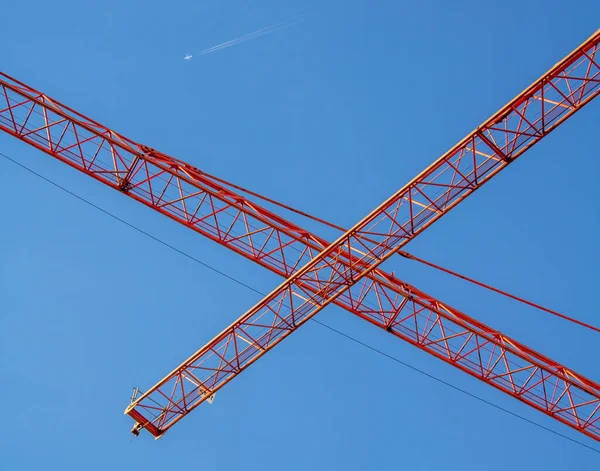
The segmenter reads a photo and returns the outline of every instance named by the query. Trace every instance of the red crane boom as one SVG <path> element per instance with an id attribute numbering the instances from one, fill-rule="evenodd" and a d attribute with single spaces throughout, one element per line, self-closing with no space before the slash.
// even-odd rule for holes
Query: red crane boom
<path id="1" fill-rule="evenodd" d="M 378 207 L 221 333 L 128 407 L 125 412 L 137 421 L 137 428 L 147 428 L 155 437 L 162 434 L 331 302 L 343 295 L 352 298 L 352 288 L 415 236 L 478 188 L 600 93 L 600 68 L 595 60 L 600 35 L 599 31 L 421 174 Z M 404 298 L 392 314 L 373 322 L 387 330 L 589 436 L 600 441 L 600 385 L 585 378 L 411 287 L 407 288 Z"/>
<path id="2" fill-rule="evenodd" d="M 68 164 L 282 275 L 288 276 L 326 247 L 327 243 L 229 190 L 194 167 L 138 144 L 121 136 L 2 73 L 0 85 L 7 104 L 0 112 L 0 128 Z M 585 434 L 597 436 L 598 385 L 535 353 L 383 272 L 374 270 L 335 300 L 338 304 L 398 336 L 521 399 L 532 396 L 538 408 L 572 426 L 575 421 Z M 344 248 L 349 252 L 328 249 L 334 263 L 329 265 L 330 274 L 335 264 L 342 269 L 341 276 L 364 274 L 372 269 L 373 261 L 388 257 L 394 249 L 380 243 L 385 240 L 404 244 L 597 95 L 598 67 L 595 58 L 598 38 L 597 34 L 583 45 L 405 188 L 405 194 L 393 204 L 408 200 L 407 221 L 389 230 L 388 235 L 355 231 L 368 245 L 356 248 L 351 244 Z M 297 311 L 297 305 L 292 312 L 297 317 L 279 316 L 273 311 L 270 321 L 235 324 L 228 342 L 210 345 L 208 351 L 219 366 L 197 368 L 189 363 L 173 377 L 182 397 L 176 398 L 164 382 L 158 386 L 170 391 L 166 395 L 158 388 L 148 391 L 167 401 L 149 423 L 139 411 L 152 415 L 158 406 L 145 406 L 153 398 L 146 393 L 128 410 L 130 414 L 157 437 L 179 419 L 307 319 L 310 312 Z M 307 270 L 295 283 L 308 291 L 306 300 L 316 296 L 331 302 L 331 292 L 322 291 L 326 279 L 307 276 Z M 396 204 L 394 216 L 386 215 L 397 224 L 404 208 Z M 555 394 L 537 394 L 538 389 L 554 385 Z M 515 358 L 528 364 L 517 371 L 512 365 Z M 575 396 L 575 402 L 565 409 L 560 401 Z M 487 361 L 473 362 L 473 357 L 485 354 Z M 228 347 L 237 352 L 231 359 L 226 358 Z M 197 371 L 211 374 L 199 380 Z M 248 344 L 244 349 L 236 347 L 240 341 Z M 592 399 L 581 401 L 582 394 L 588 394 Z"/>

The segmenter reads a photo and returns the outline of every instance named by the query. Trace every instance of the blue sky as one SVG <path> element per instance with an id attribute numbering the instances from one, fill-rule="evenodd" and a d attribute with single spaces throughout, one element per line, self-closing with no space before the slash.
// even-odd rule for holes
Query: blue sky
<path id="1" fill-rule="evenodd" d="M 210 172 L 347 227 L 354 223 L 508 101 L 597 29 L 600 6 L 595 0 L 566 3 L 556 0 L 487 2 L 370 2 L 366 1 L 244 2 L 122 2 L 108 0 L 92 6 L 83 1 L 32 2 L 2 5 L 4 46 L 0 51 L 0 69 L 130 137 Z M 0 461 L 6 469 L 33 469 L 42 465 L 63 469 L 167 469 L 185 467 L 220 470 L 247 469 L 482 469 L 557 469 L 595 466 L 600 456 L 440 384 L 310 323 L 221 391 L 213 404 L 200 407 L 157 442 L 146 435 L 130 441 L 130 419 L 122 414 L 134 386 L 149 387 L 258 300 L 257 295 L 167 249 L 0 158 L 0 358 L 2 421 L 0 432 Z M 599 273 L 597 124 L 600 118 L 600 103 L 592 103 L 406 248 L 415 254 L 596 325 L 600 324 L 594 295 Z M 410 262 L 393 259 L 384 266 L 424 290 L 593 379 L 600 380 L 596 335 Z M 0 135 L 0 151 L 118 216 L 260 290 L 269 291 L 279 280 L 272 274 L 5 135 Z M 332 306 L 319 319 L 400 359 L 538 423 L 600 448 L 590 440 Z M 187 62 L 183 57 L 271 24 L 303 16 L 302 24 Z"/>

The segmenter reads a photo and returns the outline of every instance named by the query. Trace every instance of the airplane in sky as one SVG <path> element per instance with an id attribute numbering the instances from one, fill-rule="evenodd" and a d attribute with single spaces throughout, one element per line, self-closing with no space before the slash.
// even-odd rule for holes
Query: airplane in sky
<path id="1" fill-rule="evenodd" d="M 192 56 L 193 55 L 187 54 L 184 59 L 187 60 L 191 60 Z"/>

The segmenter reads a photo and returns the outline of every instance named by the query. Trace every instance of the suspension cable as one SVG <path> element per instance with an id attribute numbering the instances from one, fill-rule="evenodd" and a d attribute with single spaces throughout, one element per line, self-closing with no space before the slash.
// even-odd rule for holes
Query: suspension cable
<path id="1" fill-rule="evenodd" d="M 265 201 L 314 221 L 329 227 L 345 233 L 346 229 L 343 228 L 327 221 L 314 216 L 310 214 L 274 200 L 270 198 L 247 189 L 215 176 L 202 171 L 203 175 L 220 183 Z"/>
<path id="2" fill-rule="evenodd" d="M 594 331 L 600 333 L 600 329 L 596 327 L 540 305 L 496 288 L 460 274 L 427 261 L 403 251 L 397 252 L 402 256 L 408 259 L 413 260 L 469 282 L 520 302 L 550 314 L 579 325 Z"/>

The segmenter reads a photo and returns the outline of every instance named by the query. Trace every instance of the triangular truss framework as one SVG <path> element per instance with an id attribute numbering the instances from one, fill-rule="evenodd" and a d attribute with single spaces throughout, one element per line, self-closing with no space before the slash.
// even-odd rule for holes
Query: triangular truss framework
<path id="1" fill-rule="evenodd" d="M 230 186 L 192 166 L 126 138 L 8 76 L 0 72 L 0 129 L 182 224 L 286 278 L 283 284 L 147 392 L 135 398 L 125 412 L 136 421 L 135 432 L 145 429 L 158 438 L 201 403 L 214 397 L 214 393 L 331 302 L 558 420 L 596 440 L 600 440 L 600 389 L 599 385 L 435 299 L 376 267 L 600 94 L 599 31 L 537 81 L 349 231 L 331 244 L 235 192 Z"/>

